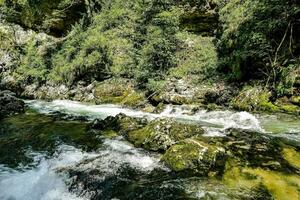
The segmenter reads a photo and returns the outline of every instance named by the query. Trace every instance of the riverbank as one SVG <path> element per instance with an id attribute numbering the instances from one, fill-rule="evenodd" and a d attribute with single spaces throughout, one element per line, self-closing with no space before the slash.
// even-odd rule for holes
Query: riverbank
<path id="1" fill-rule="evenodd" d="M 38 86 L 37 84 L 25 85 L 18 85 L 13 78 L 8 76 L 2 82 L 1 89 L 9 89 L 15 92 L 20 98 L 52 101 L 57 99 L 78 101 L 92 103 L 97 105 L 106 104 L 117 104 L 128 108 L 139 109 L 143 111 L 156 113 L 161 112 L 167 105 L 182 105 L 193 106 L 195 110 L 203 108 L 208 110 L 221 109 L 227 109 L 241 111 L 246 111 L 256 113 L 284 113 L 296 115 L 300 115 L 300 108 L 299 104 L 300 96 L 296 94 L 291 96 L 279 98 L 272 101 L 272 92 L 262 88 L 258 83 L 251 85 L 240 86 L 234 85 L 230 85 L 224 81 L 220 81 L 209 83 L 200 82 L 196 84 L 190 81 L 183 79 L 168 79 L 161 88 L 153 92 L 147 90 L 137 89 L 135 80 L 120 78 L 113 78 L 100 82 L 95 81 L 89 84 L 82 81 L 75 85 L 71 86 L 63 85 L 59 85 L 48 83 Z"/>

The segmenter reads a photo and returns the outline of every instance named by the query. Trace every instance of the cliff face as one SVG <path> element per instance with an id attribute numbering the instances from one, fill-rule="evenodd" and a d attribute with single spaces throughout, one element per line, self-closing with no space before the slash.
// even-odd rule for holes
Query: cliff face
<path id="1" fill-rule="evenodd" d="M 35 1 L 31 0 L 25 1 L 16 0 L 12 1 L 10 0 L 6 0 L 2 3 L 1 10 L 4 14 L 2 17 L 9 22 L 18 24 L 27 29 L 32 29 L 36 31 L 43 31 L 51 35 L 58 36 L 68 35 L 67 34 L 75 23 L 82 19 L 84 15 L 90 12 L 91 6 L 96 10 L 100 9 L 102 7 L 96 1 L 82 0 L 45 0 L 41 1 L 37 0 Z"/>
<path id="2" fill-rule="evenodd" d="M 2 18 L 9 22 L 18 24 L 27 29 L 32 29 L 36 31 L 43 31 L 51 35 L 58 36 L 62 36 L 67 34 L 75 23 L 79 22 L 80 19 L 85 18 L 86 20 L 94 14 L 100 11 L 103 3 L 97 0 L 52 0 L 34 1 L 6 0 L 1 3 Z M 181 28 L 188 31 L 206 34 L 212 34 L 216 28 L 217 22 L 216 4 L 203 1 L 179 1 L 175 3 L 184 9 L 184 12 L 181 17 Z"/>

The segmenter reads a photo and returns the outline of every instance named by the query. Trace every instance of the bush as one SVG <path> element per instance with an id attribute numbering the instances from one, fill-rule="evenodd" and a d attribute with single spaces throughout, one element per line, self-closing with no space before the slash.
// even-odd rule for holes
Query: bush
<path id="1" fill-rule="evenodd" d="M 291 0 L 286 1 L 278 0 L 232 0 L 227 3 L 222 3 L 220 11 L 220 19 L 223 24 L 222 30 L 220 35 L 219 52 L 221 59 L 221 70 L 228 73 L 231 78 L 236 80 L 260 79 L 264 79 L 273 84 L 273 89 L 279 80 L 279 75 L 283 68 L 287 68 L 289 64 L 293 63 L 293 60 L 299 56 L 299 45 L 296 44 L 300 41 L 299 35 L 295 32 L 300 14 L 300 6 L 299 1 Z"/>
<path id="2" fill-rule="evenodd" d="M 138 69 L 136 76 L 141 83 L 141 87 L 145 87 L 148 83 L 148 79 L 154 79 L 159 80 L 164 79 L 164 76 L 169 69 L 177 66 L 177 61 L 175 56 L 175 52 L 177 51 L 179 42 L 176 37 L 176 34 L 179 29 L 179 18 L 180 10 L 172 8 L 168 11 L 164 11 L 152 16 L 154 18 L 148 20 L 149 25 L 141 24 L 141 26 L 146 26 L 144 37 L 144 41 L 141 47 L 141 52 Z"/>
<path id="3" fill-rule="evenodd" d="M 73 34 L 70 37 L 63 45 L 61 50 L 54 56 L 53 61 L 54 68 L 53 69 L 50 76 L 50 80 L 57 82 L 61 82 L 69 84 L 73 84 L 80 80 L 88 82 L 95 80 L 104 80 L 107 74 L 108 69 L 111 63 L 110 56 L 108 52 L 108 43 L 106 38 L 94 31 L 81 32 L 75 29 Z"/>
<path id="4" fill-rule="evenodd" d="M 217 71 L 216 70 L 218 62 L 217 52 L 213 42 L 214 38 L 210 37 L 204 37 L 184 32 L 182 32 L 177 34 L 177 38 L 182 43 L 180 50 L 176 52 L 176 57 L 178 61 L 178 67 L 170 69 L 169 74 L 174 77 L 178 78 L 182 78 L 189 77 L 192 75 L 196 76 L 199 78 L 211 77 L 210 76 Z"/>
<path id="5" fill-rule="evenodd" d="M 47 45 L 48 40 L 40 40 L 35 36 L 37 35 L 33 35 L 31 38 L 22 49 L 24 55 L 22 55 L 20 61 L 19 65 L 15 71 L 15 74 L 18 80 L 18 81 L 29 84 L 36 82 L 36 83 L 40 84 L 46 81 L 47 75 L 48 74 L 50 69 L 51 69 L 51 63 L 49 66 L 49 62 L 47 62 L 49 58 L 47 53 L 48 47 L 49 49 L 48 43 Z"/>

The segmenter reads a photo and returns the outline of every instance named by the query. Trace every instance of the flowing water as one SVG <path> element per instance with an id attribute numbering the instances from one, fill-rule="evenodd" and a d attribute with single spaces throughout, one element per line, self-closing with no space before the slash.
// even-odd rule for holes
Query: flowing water
<path id="1" fill-rule="evenodd" d="M 3 119 L 0 123 L 0 200 L 33 200 L 122 199 L 236 199 L 247 198 L 241 192 L 226 188 L 219 180 L 175 174 L 159 161 L 160 155 L 135 148 L 121 137 L 113 138 L 93 135 L 85 130 L 89 121 L 98 118 L 103 119 L 108 116 L 114 116 L 120 113 L 136 117 L 145 117 L 150 120 L 163 117 L 169 117 L 188 122 L 201 124 L 204 128 L 207 136 L 221 137 L 225 135 L 224 130 L 228 128 L 238 128 L 257 131 L 263 134 L 270 134 L 283 139 L 292 141 L 296 144 L 300 144 L 300 121 L 299 117 L 284 115 L 254 115 L 246 112 L 216 111 L 209 112 L 201 110 L 191 114 L 189 108 L 181 106 L 169 106 L 161 114 L 152 114 L 128 109 L 113 105 L 89 105 L 76 102 L 59 100 L 51 102 L 37 101 L 26 101 L 28 108 L 26 113 Z"/>

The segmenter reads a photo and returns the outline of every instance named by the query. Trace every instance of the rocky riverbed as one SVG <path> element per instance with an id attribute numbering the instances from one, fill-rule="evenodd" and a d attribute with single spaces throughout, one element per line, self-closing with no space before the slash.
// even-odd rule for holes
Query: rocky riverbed
<path id="1" fill-rule="evenodd" d="M 2 119 L 0 125 L 1 136 L 0 141 L 0 199 L 48 199 L 172 199 L 299 199 L 299 172 L 300 125 L 298 117 L 287 115 L 255 115 L 245 112 L 199 110 L 195 112 L 193 107 L 170 106 L 158 114 L 134 110 L 114 105 L 93 105 L 76 102 L 58 100 L 53 102 L 35 101 L 26 101 L 27 107 L 26 112 Z"/>

